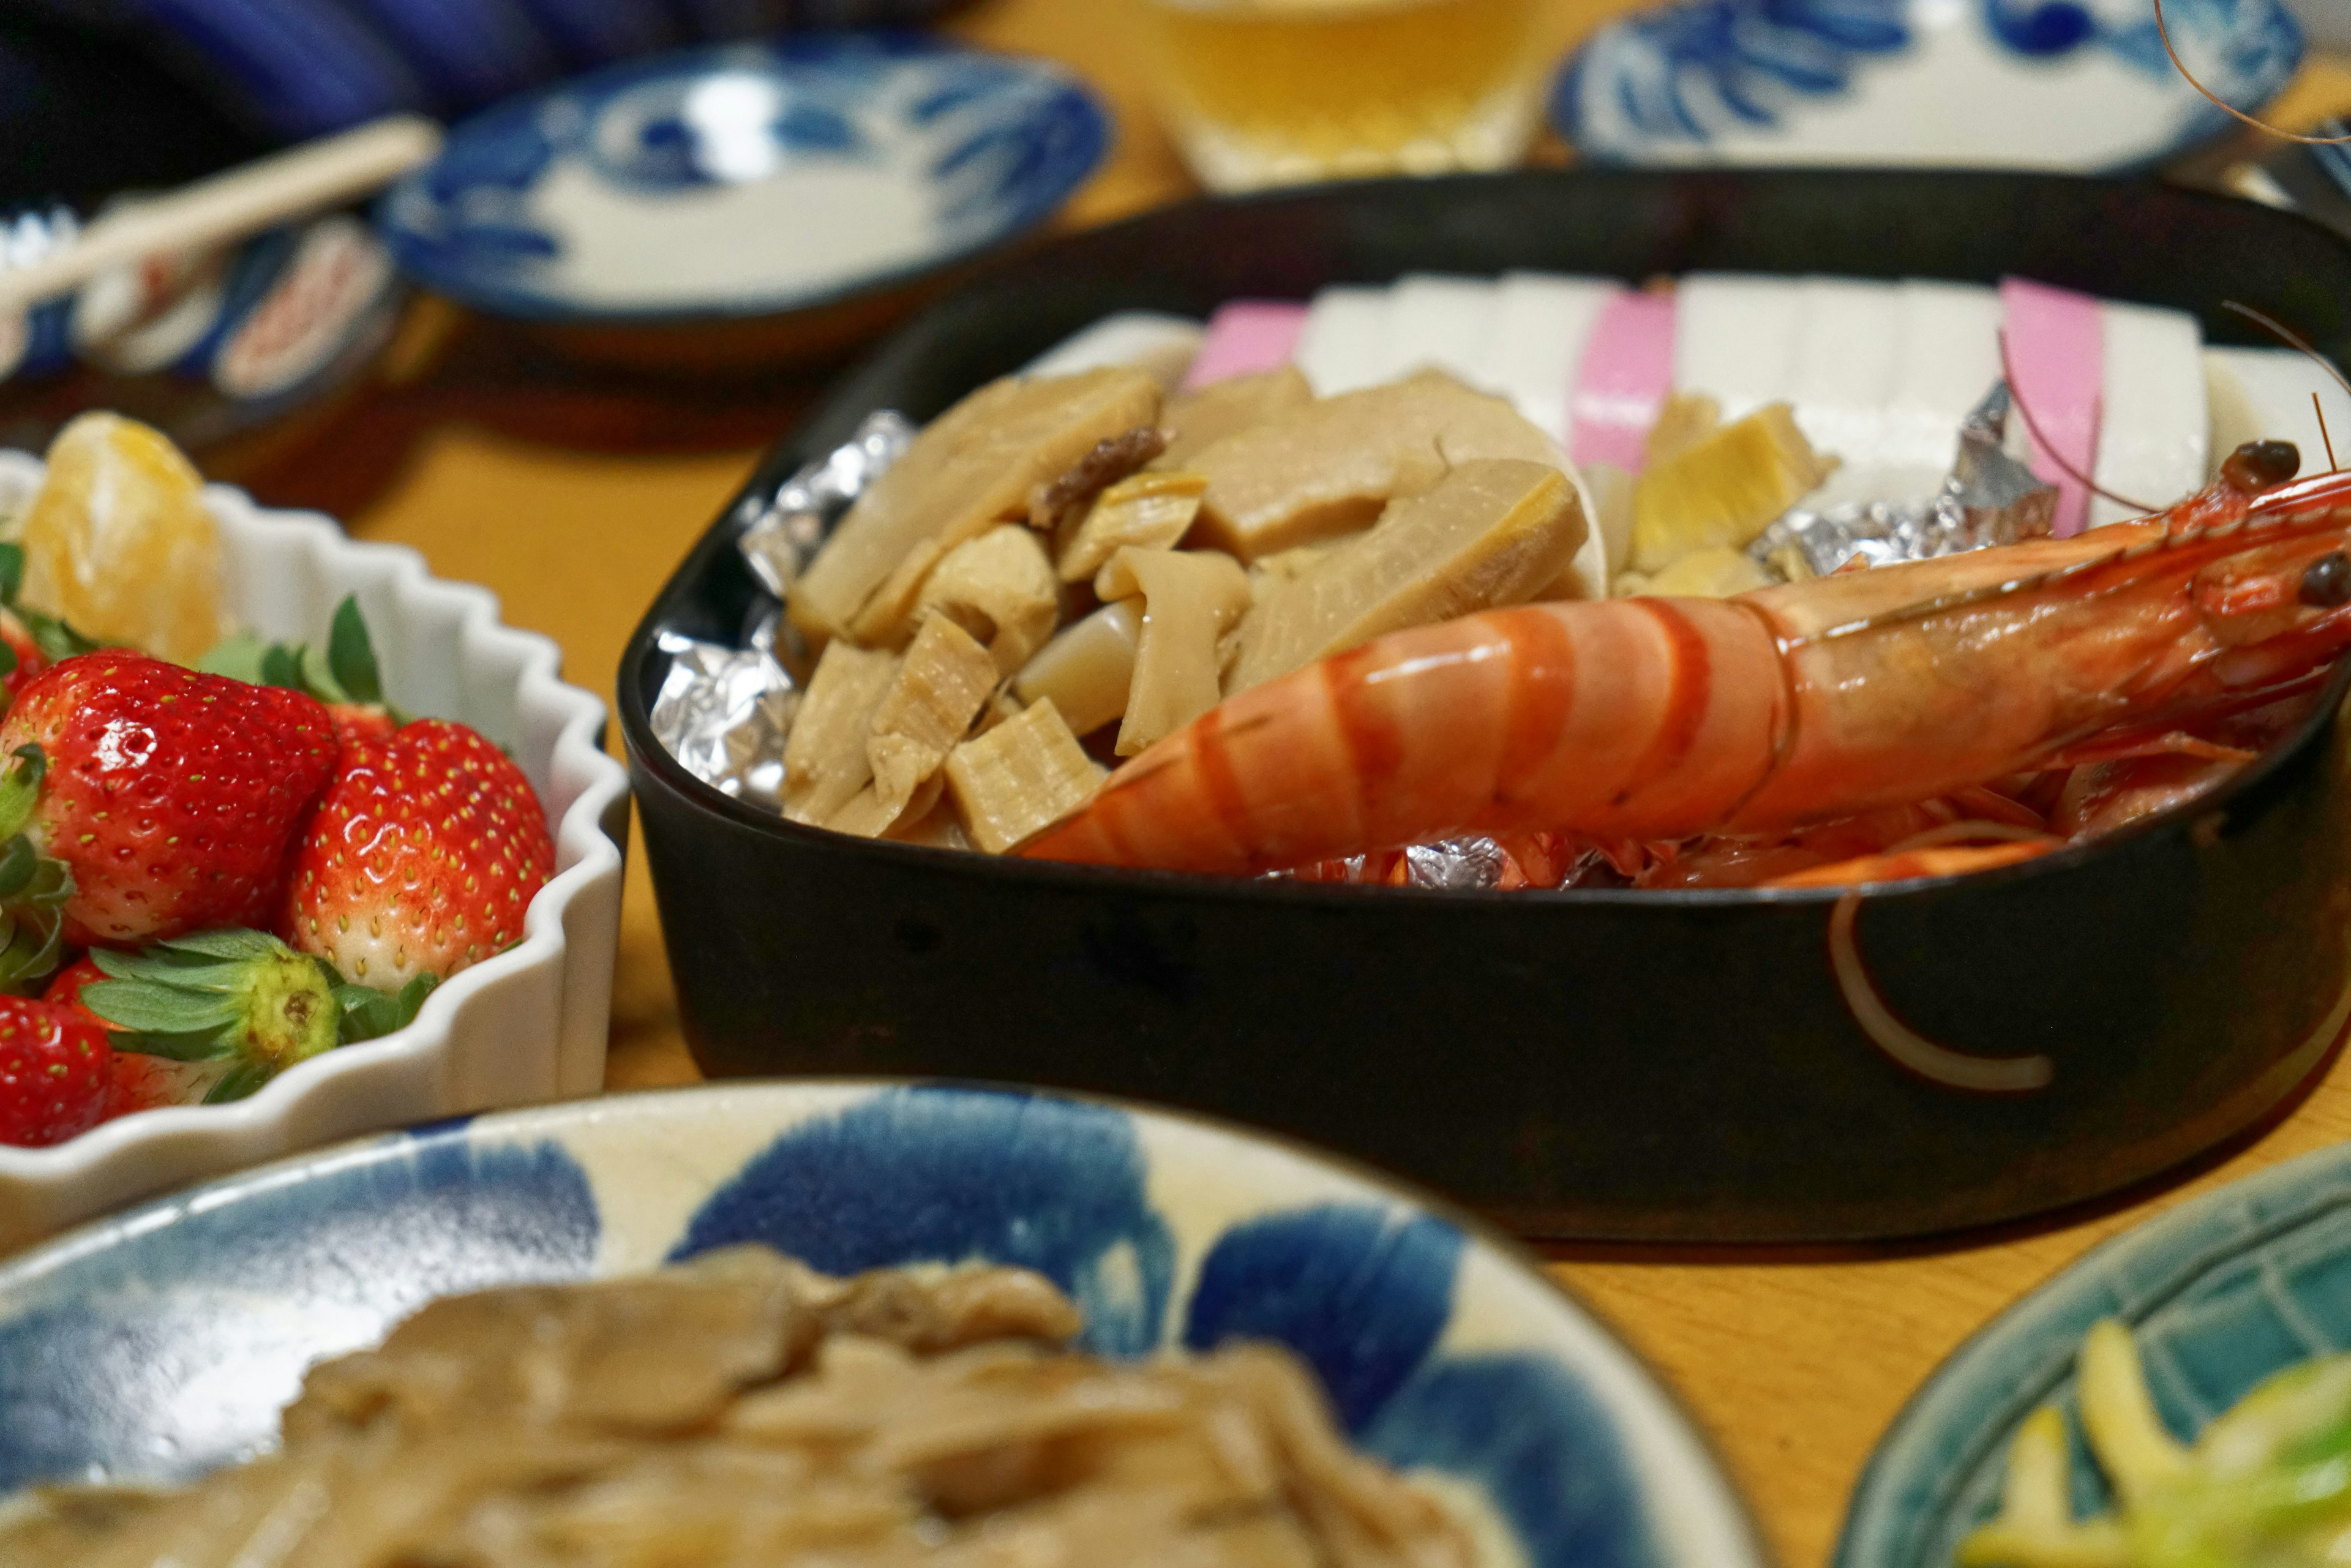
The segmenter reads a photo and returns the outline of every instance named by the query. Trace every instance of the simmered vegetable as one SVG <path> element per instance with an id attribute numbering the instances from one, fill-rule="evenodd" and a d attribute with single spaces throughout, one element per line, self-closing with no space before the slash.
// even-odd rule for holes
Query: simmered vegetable
<path id="1" fill-rule="evenodd" d="M 1051 701 L 1075 733 L 1085 735 L 1123 715 L 1132 682 L 1142 620 L 1138 601 L 1130 599 L 1107 604 L 1064 629 L 1023 668 L 1013 683 L 1014 693 L 1024 702 Z"/>
<path id="2" fill-rule="evenodd" d="M 1372 524 L 1390 499 L 1427 490 L 1453 465 L 1481 458 L 1514 457 L 1564 470 L 1568 463 L 1554 443 L 1502 400 L 1476 392 L 1440 372 L 1422 372 L 1405 381 L 1303 404 L 1212 444 L 1188 457 L 1187 467 L 1207 479 L 1200 517 L 1206 540 L 1248 562 L 1275 551 L 1355 531 Z"/>
<path id="3" fill-rule="evenodd" d="M 1058 572 L 1061 581 L 1079 582 L 1091 579 L 1117 550 L 1129 545 L 1150 549 L 1175 546 L 1196 519 L 1207 481 L 1201 476 L 1175 472 L 1152 472 L 1136 476 L 1103 490 L 1059 553 Z"/>
<path id="4" fill-rule="evenodd" d="M 1170 399 L 1161 421 L 1168 435 L 1167 444 L 1154 466 L 1170 471 L 1183 469 L 1192 455 L 1215 441 L 1313 401 L 1313 392 L 1305 377 L 1293 366 L 1285 365 L 1275 370 L 1223 380 Z"/>
<path id="5" fill-rule="evenodd" d="M 888 652 L 861 649 L 844 641 L 826 646 L 792 724 L 784 752 L 785 778 L 781 800 L 784 815 L 795 821 L 822 825 L 852 799 L 872 776 L 866 741 L 874 708 L 889 687 L 899 659 Z"/>
<path id="6" fill-rule="evenodd" d="M 916 601 L 916 616 L 943 613 L 987 648 L 1000 672 L 1008 674 L 1020 667 L 1052 634 L 1059 612 L 1059 589 L 1042 541 L 1033 530 L 1017 524 L 1005 523 L 950 550 L 924 584 Z"/>
<path id="7" fill-rule="evenodd" d="M 1374 529 L 1330 551 L 1250 611 L 1239 632 L 1239 650 L 1228 688 L 1241 690 L 1387 632 L 1428 624 L 1494 606 L 1525 601 L 1555 580 L 1577 554 L 1587 528 L 1576 493 L 1558 469 L 1537 463 L 1501 459 L 1463 463 L 1426 494 L 1394 503 Z"/>
<path id="8" fill-rule="evenodd" d="M 932 779 L 950 751 L 969 731 L 998 679 L 995 660 L 968 633 L 946 616 L 925 620 L 873 710 L 866 745 L 873 779 L 877 813 L 883 817 L 881 831 L 915 800 L 917 789 Z"/>
<path id="9" fill-rule="evenodd" d="M 1120 756 L 1131 756 L 1215 706 L 1221 696 L 1219 641 L 1250 605 L 1247 576 L 1230 557 L 1217 551 L 1176 552 L 1127 547 L 1115 555 L 1097 577 L 1097 591 L 1113 601 L 1140 597 L 1144 607 L 1133 679 L 1115 749 Z"/>
<path id="10" fill-rule="evenodd" d="M 1090 798 L 1106 776 L 1106 770 L 1088 758 L 1050 697 L 1032 704 L 1018 716 L 957 747 L 946 760 L 945 773 L 954 808 L 972 842 L 986 852 L 999 853 L 1061 819 Z"/>
<path id="11" fill-rule="evenodd" d="M 1011 377 L 983 387 L 926 426 L 902 458 L 856 502 L 795 587 L 789 604 L 793 622 L 813 639 L 850 634 L 867 645 L 904 642 L 916 596 L 933 568 L 946 552 L 997 523 L 1025 518 L 1033 487 L 1057 480 L 1102 442 L 1155 421 L 1161 398 L 1157 382 L 1140 370 L 1105 369 L 1075 376 L 1026 381 Z"/>
<path id="12" fill-rule="evenodd" d="M 1815 454 L 1785 404 L 1773 404 L 1695 440 L 1649 466 L 1637 483 L 1629 569 L 1653 574 L 1696 549 L 1718 547 L 1744 548 L 1800 498 L 1826 480 L 1836 461 Z"/>

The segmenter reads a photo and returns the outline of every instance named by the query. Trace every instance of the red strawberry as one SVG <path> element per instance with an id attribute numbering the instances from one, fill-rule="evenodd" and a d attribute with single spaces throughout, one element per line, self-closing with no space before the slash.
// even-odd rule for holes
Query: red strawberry
<path id="1" fill-rule="evenodd" d="M 287 898 L 277 930 L 295 947 L 324 958 L 350 982 L 394 992 L 423 973 L 443 979 L 520 939 L 528 904 L 552 873 L 553 852 L 542 809 L 520 768 L 486 739 L 462 725 L 434 718 L 410 722 L 384 742 L 360 741 L 346 749 L 295 856 Z"/>
<path id="2" fill-rule="evenodd" d="M 326 782 L 338 749 L 322 706 L 306 695 L 194 672 L 143 654 L 109 650 L 67 659 L 26 685 L 0 725 L 0 752 L 10 759 L 0 779 L 0 841 L 22 831 L 34 848 L 71 872 L 72 891 L 64 906 L 66 941 L 134 944 L 236 921 L 266 905 L 302 816 Z"/>
<path id="3" fill-rule="evenodd" d="M 381 704 L 333 702 L 325 706 L 340 741 L 346 746 L 360 740 L 388 741 L 398 726 L 391 712 Z"/>
<path id="4" fill-rule="evenodd" d="M 0 996 L 0 1144 L 37 1147 L 64 1142 L 95 1126 L 107 1113 L 112 1082 L 111 1053 L 103 1027 L 86 1017 L 35 999 Z"/>
<path id="5" fill-rule="evenodd" d="M 29 626 L 12 610 L 0 606 L 0 641 L 15 662 L 0 680 L 0 708 L 4 708 L 26 685 L 50 666 Z"/>
<path id="6" fill-rule="evenodd" d="M 164 1105 L 192 1103 L 203 1098 L 204 1084 L 193 1082 L 187 1066 L 150 1055 L 129 1051 L 111 1051 L 111 1076 L 103 1120 Z M 108 978 L 91 956 L 85 956 L 57 973 L 41 995 L 44 1003 L 104 1029 L 110 1027 L 83 1003 L 80 995 L 83 986 Z"/>

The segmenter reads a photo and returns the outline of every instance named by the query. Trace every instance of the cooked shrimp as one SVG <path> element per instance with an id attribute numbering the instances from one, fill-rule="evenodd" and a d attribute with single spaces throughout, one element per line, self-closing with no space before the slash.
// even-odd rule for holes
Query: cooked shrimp
<path id="1" fill-rule="evenodd" d="M 1479 615 L 1384 637 L 1235 696 L 1134 759 L 1082 810 L 1023 847 L 1034 858 L 1243 874 L 1464 834 L 1552 831 L 1599 840 L 1672 841 L 1712 832 L 1761 836 L 1935 798 L 2068 761 L 2074 747 L 2118 757 L 2161 749 L 2182 720 L 2254 706 L 2304 682 L 2351 642 L 2351 472 L 2291 483 L 2299 456 L 2284 443 L 2255 443 L 2231 456 L 2219 483 L 2154 519 L 1768 589 L 1721 601 L 1649 598 L 1540 604 Z"/>

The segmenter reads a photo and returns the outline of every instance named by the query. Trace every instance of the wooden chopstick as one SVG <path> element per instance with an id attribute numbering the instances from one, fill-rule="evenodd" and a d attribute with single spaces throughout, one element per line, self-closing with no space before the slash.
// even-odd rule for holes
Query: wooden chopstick
<path id="1" fill-rule="evenodd" d="M 63 248 L 19 268 L 0 268 L 0 317 L 76 288 L 103 272 L 154 255 L 202 249 L 236 240 L 277 224 L 363 196 L 435 157 L 443 141 L 440 125 L 423 116 L 396 115 L 277 153 L 97 219 Z"/>

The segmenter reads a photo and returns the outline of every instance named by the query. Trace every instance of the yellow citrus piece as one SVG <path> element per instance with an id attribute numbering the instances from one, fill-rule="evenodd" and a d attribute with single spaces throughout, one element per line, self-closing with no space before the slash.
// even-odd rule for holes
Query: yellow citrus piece
<path id="1" fill-rule="evenodd" d="M 27 510 L 17 539 L 26 554 L 22 598 L 30 608 L 61 617 L 80 632 L 103 641 L 129 644 L 166 658 L 191 664 L 220 639 L 223 628 L 221 547 L 217 530 L 201 498 L 202 476 L 168 438 L 143 423 L 111 413 L 91 413 L 77 417 L 57 434 L 48 450 L 47 480 Z"/>

